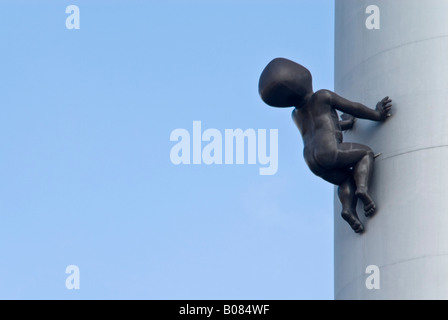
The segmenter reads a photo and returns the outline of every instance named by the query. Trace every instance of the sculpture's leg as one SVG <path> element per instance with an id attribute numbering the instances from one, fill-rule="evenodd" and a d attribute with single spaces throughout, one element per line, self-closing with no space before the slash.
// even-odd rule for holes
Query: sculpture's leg
<path id="1" fill-rule="evenodd" d="M 356 195 L 364 204 L 365 215 L 370 216 L 374 214 L 376 207 L 374 202 L 368 192 L 369 183 L 372 175 L 374 162 L 374 152 L 368 147 L 360 144 L 350 143 L 340 143 L 337 158 L 337 165 L 342 167 L 347 166 L 353 167 L 353 175 L 356 186 Z"/>
<path id="2" fill-rule="evenodd" d="M 320 176 L 325 180 L 331 183 L 339 186 L 338 191 L 338 195 L 343 208 L 342 211 L 342 216 L 344 220 L 348 222 L 348 223 L 356 233 L 361 233 L 365 230 L 357 214 L 356 209 L 357 202 L 358 198 L 356 196 L 356 185 L 353 176 L 352 170 L 348 169 L 337 169 L 327 170 L 320 172 Z"/>
<path id="3" fill-rule="evenodd" d="M 356 188 L 354 179 L 351 177 L 345 181 L 343 184 L 339 186 L 338 190 L 338 194 L 340 201 L 342 205 L 342 216 L 344 220 L 348 222 L 348 223 L 356 233 L 361 233 L 365 230 L 357 214 L 356 210 L 357 198 L 355 194 Z"/>
<path id="4" fill-rule="evenodd" d="M 366 217 L 370 217 L 375 213 L 376 209 L 375 203 L 371 197 L 368 192 L 368 188 L 371 176 L 372 176 L 374 161 L 374 157 L 373 152 L 369 152 L 369 153 L 365 155 L 361 161 L 353 168 L 354 172 L 354 177 L 356 184 L 357 189 L 356 191 L 356 195 L 364 204 L 364 208 Z"/>

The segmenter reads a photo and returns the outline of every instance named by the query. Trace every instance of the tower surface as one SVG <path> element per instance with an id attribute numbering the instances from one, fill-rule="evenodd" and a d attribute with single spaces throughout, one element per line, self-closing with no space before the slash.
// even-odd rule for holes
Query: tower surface
<path id="1" fill-rule="evenodd" d="M 340 216 L 341 210 L 339 200 L 335 196 L 335 299 L 448 299 L 448 48 L 448 0 L 335 0 L 335 92 L 348 99 L 362 103 L 372 108 L 386 95 L 393 99 L 392 117 L 383 123 L 358 120 L 353 129 L 345 134 L 345 141 L 362 143 L 371 147 L 376 154 L 382 153 L 376 160 L 370 191 L 378 207 L 377 215 L 368 219 L 363 216 L 362 205 L 358 203 L 358 214 L 367 228 L 362 235 L 355 234 Z M 369 266 L 378 266 L 378 288 L 369 288 Z"/>

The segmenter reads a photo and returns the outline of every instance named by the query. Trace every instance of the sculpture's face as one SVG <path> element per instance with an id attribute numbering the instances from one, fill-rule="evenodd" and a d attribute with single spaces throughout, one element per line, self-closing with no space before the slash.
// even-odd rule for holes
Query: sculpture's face
<path id="1" fill-rule="evenodd" d="M 277 58 L 269 63 L 262 73 L 259 82 L 259 92 L 261 97 L 266 104 L 275 107 L 289 107 L 302 105 L 305 97 L 313 92 L 312 83 L 312 77 L 310 71 L 304 67 L 290 60 L 282 58 Z"/>

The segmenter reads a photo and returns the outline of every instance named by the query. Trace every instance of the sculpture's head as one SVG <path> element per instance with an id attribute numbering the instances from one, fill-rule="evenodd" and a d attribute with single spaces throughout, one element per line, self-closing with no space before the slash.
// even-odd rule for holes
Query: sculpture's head
<path id="1" fill-rule="evenodd" d="M 306 97 L 313 93 L 312 82 L 312 77 L 310 71 L 304 67 L 290 60 L 282 58 L 276 58 L 268 64 L 262 73 L 259 82 L 259 93 L 263 101 L 270 106 L 284 108 L 284 107 L 301 106 L 303 103 Z"/>

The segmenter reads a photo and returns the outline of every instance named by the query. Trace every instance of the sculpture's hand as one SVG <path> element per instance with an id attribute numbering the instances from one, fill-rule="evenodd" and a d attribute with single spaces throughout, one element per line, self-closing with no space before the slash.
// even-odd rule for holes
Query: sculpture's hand
<path id="1" fill-rule="evenodd" d="M 376 110 L 378 113 L 378 121 L 384 121 L 389 117 L 391 116 L 390 111 L 392 107 L 392 100 L 388 97 L 384 97 L 376 106 Z"/>
<path id="2" fill-rule="evenodd" d="M 355 117 L 349 114 L 344 113 L 344 114 L 341 115 L 341 127 L 343 131 L 352 129 L 356 119 Z"/>

